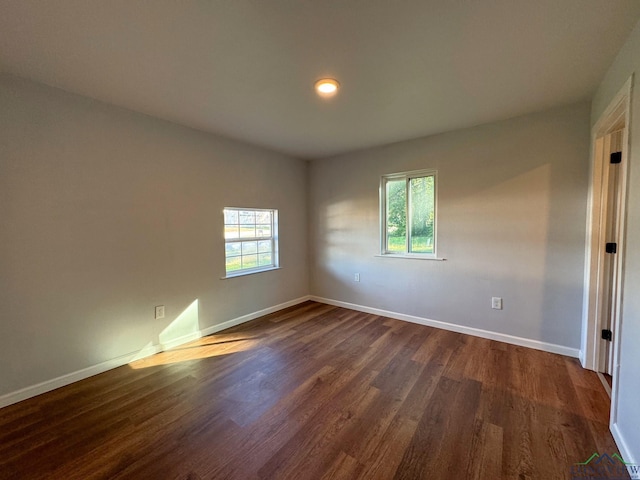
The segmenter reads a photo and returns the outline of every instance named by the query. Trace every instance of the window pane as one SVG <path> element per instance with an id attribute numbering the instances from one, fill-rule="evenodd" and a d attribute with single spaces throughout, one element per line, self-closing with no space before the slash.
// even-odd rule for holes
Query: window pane
<path id="1" fill-rule="evenodd" d="M 258 252 L 262 253 L 271 252 L 271 241 L 259 241 L 258 244 Z"/>
<path id="2" fill-rule="evenodd" d="M 233 243 L 226 243 L 225 246 L 225 255 L 226 257 L 237 256 L 241 254 L 241 250 L 240 243 L 235 242 Z"/>
<path id="3" fill-rule="evenodd" d="M 238 211 L 234 210 L 229 210 L 225 209 L 224 212 L 224 223 L 227 224 L 238 224 Z"/>
<path id="4" fill-rule="evenodd" d="M 258 266 L 257 254 L 252 254 L 254 255 L 244 255 L 240 258 L 242 258 L 242 268 L 244 269 L 249 268 L 253 268 Z"/>
<path id="5" fill-rule="evenodd" d="M 240 226 L 240 238 L 255 238 L 255 226 L 251 225 L 253 226 Z"/>
<path id="6" fill-rule="evenodd" d="M 226 258 L 226 270 L 227 272 L 231 272 L 239 270 L 242 268 L 241 259 L 241 257 L 228 257 L 230 258 Z"/>
<path id="7" fill-rule="evenodd" d="M 258 256 L 258 260 L 259 266 L 265 266 L 272 265 L 272 257 L 271 253 L 266 253 L 264 254 L 259 254 Z"/>
<path id="8" fill-rule="evenodd" d="M 274 236 L 277 232 L 277 210 L 264 210 L 238 209 L 230 207 L 223 209 L 224 217 L 225 255 L 226 273 L 241 273 L 245 270 L 258 270 L 276 266 L 278 262 Z"/>
<path id="9" fill-rule="evenodd" d="M 244 255 L 253 254 L 257 253 L 257 243 L 258 242 L 255 241 L 251 242 L 242 242 L 242 254 Z"/>
<path id="10" fill-rule="evenodd" d="M 433 253 L 434 209 L 434 176 L 424 176 L 410 179 L 410 207 L 411 213 L 410 224 L 411 252 L 416 253 Z"/>
<path id="11" fill-rule="evenodd" d="M 269 224 L 259 224 L 257 225 L 256 226 L 256 236 L 259 237 L 271 237 L 271 225 Z"/>
<path id="12" fill-rule="evenodd" d="M 255 212 L 253 211 L 241 211 L 240 210 L 239 215 L 240 224 L 247 225 L 254 224 L 256 223 L 255 216 Z"/>
<path id="13" fill-rule="evenodd" d="M 225 225 L 225 239 L 235 239 L 239 238 L 239 227 L 237 226 L 233 226 Z"/>
<path id="14" fill-rule="evenodd" d="M 406 182 L 403 178 L 399 180 L 391 180 L 386 182 L 386 207 L 387 251 L 394 252 L 406 252 L 406 204 Z"/>
<path id="15" fill-rule="evenodd" d="M 271 212 L 267 211 L 260 211 L 256 212 L 256 223 L 263 224 L 268 224 L 270 225 L 272 221 L 271 218 Z"/>

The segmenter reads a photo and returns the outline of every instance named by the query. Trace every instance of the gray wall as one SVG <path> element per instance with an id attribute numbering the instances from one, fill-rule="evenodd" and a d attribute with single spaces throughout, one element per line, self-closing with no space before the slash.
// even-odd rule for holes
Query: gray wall
<path id="1" fill-rule="evenodd" d="M 624 273 L 620 357 L 620 368 L 618 380 L 618 424 L 619 434 L 632 458 L 624 459 L 640 464 L 640 294 L 640 109 L 640 96 L 638 90 L 638 84 L 640 72 L 640 22 L 635 28 L 606 75 L 593 100 L 591 122 L 593 126 L 616 94 L 630 76 L 634 74 L 634 91 L 632 95 L 630 139 L 630 156 L 627 210 L 627 231 Z"/>
<path id="2" fill-rule="evenodd" d="M 0 300 L 0 395 L 134 352 L 150 343 L 157 344 L 160 333 L 197 299 L 197 321 L 201 329 L 308 294 L 306 203 L 307 163 L 189 129 L 3 74 L 0 78 Z M 281 270 L 221 281 L 224 272 L 224 251 L 221 222 L 223 206 L 269 207 L 279 209 Z M 153 320 L 153 306 L 166 304 L 166 319 Z"/>
<path id="3" fill-rule="evenodd" d="M 580 104 L 502 122 L 358 152 L 312 163 L 310 192 L 311 292 L 321 297 L 540 341 L 577 349 L 580 343 L 589 144 L 589 104 Z M 413 260 L 375 257 L 379 251 L 379 181 L 382 174 L 414 170 L 433 167 L 438 170 L 438 252 L 446 261 Z M 504 310 L 491 309 L 491 296 L 504 297 Z M 354 282 L 355 272 L 361 273 L 361 282 Z"/>

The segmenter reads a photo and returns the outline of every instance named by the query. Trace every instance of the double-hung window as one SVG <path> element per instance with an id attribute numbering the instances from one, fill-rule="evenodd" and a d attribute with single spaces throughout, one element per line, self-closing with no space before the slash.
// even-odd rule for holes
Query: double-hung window
<path id="1" fill-rule="evenodd" d="M 410 256 L 428 258 L 436 258 L 436 172 L 432 170 L 415 171 L 386 175 L 381 178 L 380 193 L 381 227 L 381 255 Z"/>
<path id="2" fill-rule="evenodd" d="M 227 277 L 263 271 L 278 268 L 277 209 L 255 209 L 226 207 L 224 213 L 225 261 Z"/>

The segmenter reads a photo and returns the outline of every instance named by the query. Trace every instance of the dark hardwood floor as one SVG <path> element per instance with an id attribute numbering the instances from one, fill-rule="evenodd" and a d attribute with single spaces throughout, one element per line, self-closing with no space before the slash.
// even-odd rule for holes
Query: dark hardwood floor
<path id="1" fill-rule="evenodd" d="M 570 479 L 570 467 L 595 453 L 617 452 L 608 428 L 609 399 L 595 373 L 583 370 L 575 359 L 321 304 L 309 302 L 273 314 L 0 410 L 0 478 L 5 479 L 385 479 Z"/>

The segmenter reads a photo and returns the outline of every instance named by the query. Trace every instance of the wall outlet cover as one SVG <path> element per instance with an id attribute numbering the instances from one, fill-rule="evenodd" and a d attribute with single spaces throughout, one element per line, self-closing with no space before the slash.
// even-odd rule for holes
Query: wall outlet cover
<path id="1" fill-rule="evenodd" d="M 502 310 L 502 298 L 500 297 L 492 297 L 492 309 L 495 309 Z"/>

